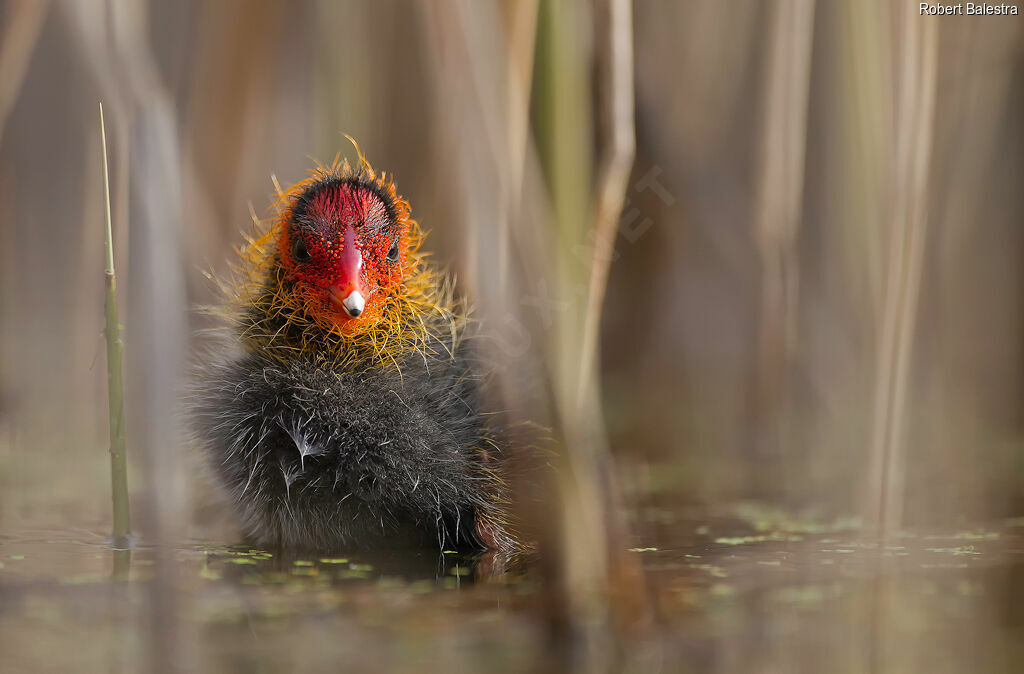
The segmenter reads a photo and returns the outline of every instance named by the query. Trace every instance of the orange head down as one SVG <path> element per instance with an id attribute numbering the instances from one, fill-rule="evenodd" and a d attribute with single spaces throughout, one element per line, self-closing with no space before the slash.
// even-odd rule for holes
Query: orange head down
<path id="1" fill-rule="evenodd" d="M 408 204 L 395 195 L 393 185 L 358 173 L 322 173 L 295 186 L 286 197 L 287 208 L 283 212 L 278 242 L 279 260 L 298 303 L 315 318 L 333 323 L 345 333 L 377 320 L 395 294 L 400 292 L 408 271 L 406 261 L 409 245 L 410 225 Z"/>
<path id="2" fill-rule="evenodd" d="M 399 364 L 406 355 L 435 351 L 444 340 L 459 339 L 468 318 L 465 302 L 454 295 L 452 284 L 443 271 L 428 261 L 428 254 L 421 249 L 425 233 L 411 216 L 408 202 L 398 195 L 391 176 L 374 170 L 356 146 L 359 162 L 353 167 L 347 161 L 317 166 L 308 178 L 280 193 L 276 216 L 241 248 L 235 275 L 224 283 L 229 317 L 240 326 L 243 338 L 256 349 L 285 360 L 301 352 L 333 365 L 373 362 Z"/>

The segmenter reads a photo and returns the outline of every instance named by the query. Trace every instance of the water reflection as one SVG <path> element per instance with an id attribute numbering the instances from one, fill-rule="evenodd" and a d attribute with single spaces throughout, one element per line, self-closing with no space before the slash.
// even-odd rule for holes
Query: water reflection
<path id="1" fill-rule="evenodd" d="M 745 504 L 726 512 L 690 512 L 682 508 L 637 512 L 652 523 L 634 549 L 644 566 L 656 616 L 654 632 L 635 635 L 607 666 L 586 659 L 587 666 L 611 670 L 742 672 L 771 671 L 887 672 L 1019 671 L 1021 610 L 1024 598 L 1024 527 L 1016 520 L 979 528 L 904 532 L 884 545 L 862 537 L 854 520 L 810 521 Z M 327 670 L 343 664 L 369 671 L 566 671 L 565 651 L 550 651 L 541 614 L 545 589 L 531 559 L 503 559 L 461 551 L 406 550 L 317 555 L 196 541 L 173 550 L 174 590 L 190 670 L 215 672 Z M 10 671 L 137 671 L 145 666 L 145 621 L 157 550 L 142 544 L 131 550 L 111 550 L 105 537 L 90 532 L 30 532 L 0 537 L 0 647 Z"/>
<path id="2" fill-rule="evenodd" d="M 305 581 L 338 585 L 368 581 L 394 582 L 421 587 L 455 589 L 482 581 L 513 580 L 512 574 L 525 572 L 529 558 L 523 555 L 504 555 L 499 553 L 459 550 L 436 551 L 417 548 L 396 550 L 339 552 L 328 555 L 285 549 L 264 550 L 246 545 L 226 546 L 197 546 L 204 554 L 202 573 L 204 578 L 219 579 L 234 583 L 276 583 Z"/>

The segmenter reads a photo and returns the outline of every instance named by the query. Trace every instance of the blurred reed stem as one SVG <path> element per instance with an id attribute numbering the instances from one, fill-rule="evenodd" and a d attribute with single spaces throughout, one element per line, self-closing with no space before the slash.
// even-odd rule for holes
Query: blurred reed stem
<path id="1" fill-rule="evenodd" d="M 0 42 L 0 142 L 2 140 L 7 121 L 18 97 L 49 8 L 49 0 L 15 0 L 6 7 L 9 19 Z"/>
<path id="2" fill-rule="evenodd" d="M 597 369 L 597 349 L 600 333 L 600 320 L 615 243 L 629 177 L 636 153 L 635 125 L 635 105 L 632 10 L 630 0 L 605 0 L 598 3 L 597 25 L 599 33 L 596 54 L 599 76 L 597 86 L 600 104 L 598 113 L 599 137 L 607 146 L 598 164 L 594 207 L 592 211 L 593 245 L 582 341 L 580 374 L 577 395 L 582 400 L 588 387 L 597 385 L 594 375 Z"/>
<path id="3" fill-rule="evenodd" d="M 105 251 L 106 255 L 105 278 L 106 295 L 105 304 L 105 328 L 107 359 L 111 469 L 111 484 L 113 508 L 113 544 L 115 548 L 126 548 L 130 546 L 130 517 L 127 478 L 123 379 L 122 375 L 123 345 L 120 338 L 120 328 L 118 315 L 109 187 L 109 170 L 102 102 L 99 107 L 103 158 L 104 198 L 106 227 L 105 232 Z"/>
<path id="4" fill-rule="evenodd" d="M 868 524 L 882 537 L 890 535 L 901 525 L 904 496 L 906 449 L 907 402 L 915 332 L 923 274 L 928 218 L 928 185 L 935 109 L 938 62 L 938 23 L 919 20 L 916 7 L 906 4 L 900 12 L 897 24 L 901 32 L 896 100 L 895 145 L 890 198 L 891 234 L 887 275 L 883 298 L 881 328 L 877 353 L 868 502 Z"/>
<path id="5" fill-rule="evenodd" d="M 505 133 L 507 160 L 506 179 L 502 181 L 501 198 L 504 206 L 498 209 L 498 240 L 497 263 L 498 292 L 503 295 L 509 291 L 512 252 L 511 235 L 512 224 L 519 216 L 523 190 L 523 179 L 528 153 L 530 125 L 531 81 L 533 74 L 536 46 L 539 0 L 505 0 L 502 7 L 507 36 L 505 106 L 507 118 Z"/>
<path id="6" fill-rule="evenodd" d="M 558 315 L 552 326 L 546 356 L 554 407 L 557 411 L 561 437 L 556 458 L 558 518 L 546 524 L 553 529 L 545 532 L 545 556 L 552 565 L 553 581 L 546 608 L 552 630 L 568 635 L 588 636 L 582 624 L 603 624 L 607 618 L 607 545 L 595 458 L 582 435 L 576 403 L 575 387 L 579 353 L 575 350 L 579 316 L 574 306 Z M 585 70 L 581 65 L 578 4 L 544 0 L 539 7 L 534 79 L 533 116 L 536 144 L 552 204 L 553 220 L 548 242 L 556 263 L 551 273 L 559 296 L 572 291 L 574 262 L 569 253 L 582 232 L 590 163 L 587 151 L 588 98 L 582 86 Z M 585 641 L 584 657 L 595 658 L 596 639 Z"/>
<path id="7" fill-rule="evenodd" d="M 556 282 L 560 298 L 578 298 L 557 315 L 547 356 L 562 442 L 558 468 L 561 529 L 557 538 L 548 542 L 560 559 L 558 597 L 551 607 L 551 619 L 586 637 L 584 658 L 591 664 L 604 660 L 626 641 L 610 642 L 587 630 L 609 624 L 633 628 L 646 613 L 642 577 L 635 559 L 629 556 L 620 495 L 606 438 L 595 375 L 601 309 L 626 186 L 635 151 L 632 34 L 630 3 L 610 0 L 597 7 L 595 47 L 600 64 L 597 86 L 601 95 L 600 136 L 606 149 L 601 158 L 595 194 L 591 192 L 592 152 L 592 103 L 583 30 L 588 17 L 581 4 L 548 0 L 541 3 L 535 67 L 534 121 L 538 150 L 549 189 L 554 216 L 551 248 L 556 258 Z"/>
<path id="8" fill-rule="evenodd" d="M 800 262 L 798 245 L 802 211 L 815 4 L 813 0 L 777 0 L 771 7 L 771 28 L 766 65 L 767 91 L 765 95 L 754 219 L 754 237 L 761 264 L 757 365 L 754 375 L 750 430 L 754 455 L 786 456 L 786 426 L 789 422 L 791 373 L 796 353 L 800 276 Z"/>

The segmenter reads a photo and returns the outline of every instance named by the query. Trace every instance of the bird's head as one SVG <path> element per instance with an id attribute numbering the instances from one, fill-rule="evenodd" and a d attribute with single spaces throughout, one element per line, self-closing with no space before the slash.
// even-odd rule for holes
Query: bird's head
<path id="1" fill-rule="evenodd" d="M 297 304 L 313 317 L 326 320 L 346 332 L 374 322 L 401 288 L 407 275 L 411 227 L 408 204 L 396 195 L 393 183 L 375 175 L 345 170 L 320 172 L 297 186 L 287 194 L 278 236 L 279 260 Z"/>

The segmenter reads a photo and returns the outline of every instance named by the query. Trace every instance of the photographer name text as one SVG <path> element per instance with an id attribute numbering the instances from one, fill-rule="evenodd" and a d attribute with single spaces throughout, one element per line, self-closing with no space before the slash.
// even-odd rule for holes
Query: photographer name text
<path id="1" fill-rule="evenodd" d="M 1016 5 L 1001 4 L 997 5 L 992 5 L 984 3 L 960 3 L 953 5 L 948 5 L 920 3 L 919 15 L 936 16 L 942 15 L 967 16 L 1018 15 L 1018 9 Z"/>

